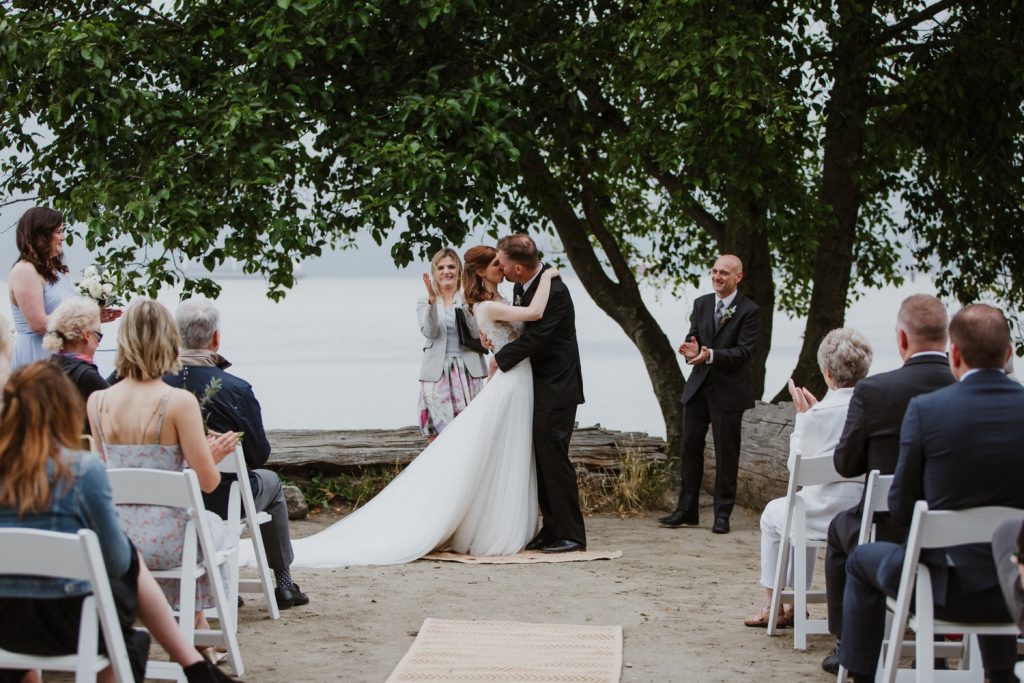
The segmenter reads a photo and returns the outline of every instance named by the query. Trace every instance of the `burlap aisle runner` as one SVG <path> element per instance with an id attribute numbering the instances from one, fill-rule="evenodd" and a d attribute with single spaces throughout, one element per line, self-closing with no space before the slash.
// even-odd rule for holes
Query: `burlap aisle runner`
<path id="1" fill-rule="evenodd" d="M 622 626 L 590 626 L 492 621 L 441 620 L 429 618 L 425 620 L 413 644 L 388 679 L 388 683 L 409 682 L 434 682 L 573 683 L 619 683 L 622 664 Z"/>
<path id="2" fill-rule="evenodd" d="M 538 551 L 524 551 L 514 555 L 498 556 L 483 556 L 469 555 L 450 552 L 433 552 L 420 559 L 435 561 L 444 561 L 471 564 L 525 564 L 573 562 L 616 559 L 622 556 L 622 551 L 589 551 L 558 553 L 545 553 Z"/>

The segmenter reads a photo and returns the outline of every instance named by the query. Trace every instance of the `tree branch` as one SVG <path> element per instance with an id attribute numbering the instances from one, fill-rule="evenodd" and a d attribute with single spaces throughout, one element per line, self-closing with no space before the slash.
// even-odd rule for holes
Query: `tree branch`
<path id="1" fill-rule="evenodd" d="M 699 226 L 711 235 L 716 242 L 723 242 L 726 235 L 725 225 L 706 209 L 700 202 L 696 200 L 686 186 L 685 181 L 674 174 L 662 169 L 648 156 L 644 155 L 641 163 L 645 172 L 656 180 L 680 206 L 684 213 Z M 629 127 L 619 111 L 599 93 L 597 89 L 584 84 L 579 86 L 587 100 L 596 106 L 595 119 L 617 134 L 625 136 L 630 133 Z"/>
<path id="2" fill-rule="evenodd" d="M 956 5 L 960 4 L 961 0 L 939 0 L 939 1 L 912 14 L 897 23 L 888 26 L 880 32 L 875 41 L 878 46 L 884 45 L 907 30 Z"/>
<path id="3" fill-rule="evenodd" d="M 588 272 L 588 290 L 592 286 L 604 290 L 609 296 L 614 296 L 618 290 L 618 286 L 605 272 L 586 236 L 578 216 L 566 200 L 566 194 L 559 183 L 535 148 L 529 147 L 522 152 L 519 163 L 522 174 L 525 191 L 540 207 L 544 213 L 552 222 L 561 238 L 570 262 L 578 273 L 584 270 Z"/>
<path id="4" fill-rule="evenodd" d="M 0 202 L 0 208 L 12 205 L 17 203 L 37 200 L 39 196 L 33 196 L 31 197 L 27 197 L 15 199 L 9 200 L 11 201 Z"/>
<path id="5" fill-rule="evenodd" d="M 596 236 L 604 251 L 621 286 L 637 289 L 636 279 L 616 240 L 607 229 L 602 212 L 597 204 L 596 189 L 592 180 L 584 169 L 580 173 L 582 186 L 581 201 L 585 217 L 592 233 Z"/>

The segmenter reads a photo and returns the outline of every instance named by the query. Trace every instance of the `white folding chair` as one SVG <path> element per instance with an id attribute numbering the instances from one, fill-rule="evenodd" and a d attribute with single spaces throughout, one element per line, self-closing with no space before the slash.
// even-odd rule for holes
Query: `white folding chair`
<path id="1" fill-rule="evenodd" d="M 81 613 L 77 653 L 63 656 L 40 656 L 15 653 L 0 649 L 0 669 L 36 669 L 75 672 L 75 683 L 95 681 L 97 673 L 111 665 L 118 683 L 130 683 L 134 680 L 109 581 L 97 536 L 92 530 L 82 529 L 76 534 L 29 529 L 10 528 L 0 530 L 0 547 L 9 550 L 0 554 L 0 574 L 28 575 L 89 581 L 93 593 L 84 599 Z M 99 655 L 97 650 L 100 630 L 106 645 L 107 656 Z"/>
<path id="2" fill-rule="evenodd" d="M 872 470 L 868 475 L 863 504 L 861 522 L 858 539 L 858 546 L 875 540 L 875 534 L 874 513 L 888 511 L 888 494 L 895 475 L 882 475 L 879 470 Z M 844 667 L 840 665 L 837 675 L 837 683 L 844 683 L 848 677 Z"/>
<path id="3" fill-rule="evenodd" d="M 239 592 L 253 593 L 263 592 L 271 619 L 278 619 L 280 615 L 276 600 L 271 569 L 268 564 L 260 526 L 271 521 L 269 513 L 256 509 L 247 467 L 242 448 L 238 446 L 233 453 L 224 458 L 218 465 L 219 472 L 234 474 L 237 478 L 230 488 L 228 508 L 229 514 L 227 522 L 231 533 L 238 537 L 246 528 L 253 546 L 258 575 L 258 579 L 244 579 L 239 577 L 238 554 L 232 564 L 228 599 L 237 615 L 237 598 Z M 239 514 L 239 508 L 244 512 L 244 529 Z"/>
<path id="4" fill-rule="evenodd" d="M 827 619 L 808 619 L 806 606 L 810 603 L 824 603 L 826 599 L 825 591 L 807 591 L 807 552 L 815 553 L 826 545 L 826 536 L 809 535 L 806 523 L 805 505 L 801 496 L 797 495 L 797 490 L 806 486 L 826 484 L 844 479 L 836 472 L 832 455 L 809 458 L 796 458 L 787 489 L 785 508 L 785 517 L 776 571 L 767 633 L 775 636 L 780 605 L 784 602 L 794 604 L 794 649 L 806 650 L 808 634 L 827 634 Z M 791 559 L 794 570 L 793 587 L 786 589 L 787 564 Z"/>
<path id="5" fill-rule="evenodd" d="M 243 675 L 244 669 L 237 639 L 237 622 L 233 619 L 237 607 L 229 603 L 219 568 L 223 564 L 237 561 L 237 544 L 225 551 L 219 551 L 214 545 L 210 531 L 201 512 L 205 510 L 195 471 L 187 470 L 180 472 L 140 468 L 116 468 L 108 470 L 114 501 L 117 505 L 154 505 L 186 509 L 189 518 L 186 528 L 181 565 L 176 568 L 151 571 L 155 578 L 178 580 L 180 584 L 179 627 L 186 640 L 202 646 L 225 646 L 235 675 Z M 196 582 L 204 575 L 209 577 L 209 582 L 214 595 L 215 608 L 212 614 L 218 619 L 220 628 L 197 630 L 194 625 Z"/>
<path id="6" fill-rule="evenodd" d="M 873 542 L 875 529 L 874 520 L 874 514 L 880 512 L 888 512 L 888 496 L 895 475 L 882 475 L 879 470 L 872 470 L 868 476 L 865 492 L 861 523 L 858 540 L 858 545 Z"/>
<path id="7" fill-rule="evenodd" d="M 1011 622 L 971 624 L 941 620 L 934 618 L 934 602 L 930 573 L 927 566 L 918 563 L 922 549 L 943 548 L 972 543 L 990 543 L 996 528 L 1006 520 L 1024 521 L 1024 510 L 1004 507 L 983 507 L 953 511 L 929 511 L 926 501 L 918 501 L 915 506 L 897 597 L 886 602 L 894 614 L 887 643 L 883 645 L 884 665 L 881 678 L 885 683 L 896 683 L 904 633 L 908 627 L 916 633 L 915 655 L 917 669 L 900 673 L 912 674 L 917 681 L 968 681 L 980 683 L 984 677 L 977 639 L 978 634 L 1016 636 L 1020 635 L 1017 626 Z M 956 671 L 934 671 L 935 635 L 957 633 L 964 635 L 961 669 Z M 911 600 L 915 603 L 915 614 L 910 614 Z"/>

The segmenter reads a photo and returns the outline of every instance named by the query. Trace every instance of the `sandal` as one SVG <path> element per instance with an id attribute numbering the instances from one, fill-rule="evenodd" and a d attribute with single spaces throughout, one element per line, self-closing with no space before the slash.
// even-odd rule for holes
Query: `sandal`
<path id="1" fill-rule="evenodd" d="M 744 620 L 744 625 L 748 627 L 757 628 L 768 628 L 770 616 L 767 608 L 763 608 L 760 612 Z M 792 625 L 792 617 L 784 614 L 777 617 L 776 628 L 786 628 Z"/>

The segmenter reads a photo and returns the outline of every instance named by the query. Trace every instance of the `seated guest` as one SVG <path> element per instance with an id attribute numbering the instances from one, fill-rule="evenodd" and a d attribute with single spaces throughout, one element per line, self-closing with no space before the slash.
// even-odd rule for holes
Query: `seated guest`
<path id="1" fill-rule="evenodd" d="M 948 331 L 951 343 L 949 363 L 957 383 L 910 400 L 900 433 L 900 450 L 888 503 L 893 522 L 909 527 L 917 500 L 925 500 L 931 510 L 954 510 L 988 506 L 1004 506 L 1024 509 L 1024 459 L 1019 451 L 1024 440 L 1024 387 L 1008 378 L 1002 369 L 1012 349 L 1008 324 L 1000 310 L 984 304 L 972 304 L 955 314 Z M 838 655 L 841 663 L 857 681 L 873 681 L 882 645 L 886 597 L 897 595 L 906 546 L 890 542 L 877 542 L 856 547 L 849 556 L 843 606 L 843 623 Z M 921 562 L 928 566 L 933 584 L 936 618 L 967 622 L 1006 622 L 1011 618 L 1004 600 L 990 544 L 973 544 L 921 552 Z M 991 683 L 1015 680 L 1011 671 L 1018 655 L 1015 636 L 983 636 L 979 638 L 982 660 Z"/>
<path id="2" fill-rule="evenodd" d="M 132 628 L 136 615 L 183 670 L 189 683 L 233 680 L 208 663 L 182 635 L 161 590 L 120 526 L 103 463 L 90 453 L 77 450 L 84 413 L 83 404 L 74 387 L 57 367 L 43 361 L 26 365 L 16 371 L 4 389 L 4 405 L 0 414 L 0 528 L 20 527 L 74 533 L 81 529 L 92 529 L 98 538 L 135 680 L 142 682 L 149 648 L 149 636 Z M 35 655 L 62 655 L 76 652 L 82 602 L 90 592 L 89 583 L 72 580 L 9 576 L 0 578 L 0 648 Z M 0 671 L 0 682 L 40 681 L 38 672 Z M 110 667 L 99 675 L 101 681 L 114 681 Z"/>
<path id="3" fill-rule="evenodd" d="M 944 305 L 934 296 L 919 294 L 904 299 L 897 317 L 896 336 L 898 351 L 905 364 L 899 369 L 867 377 L 856 385 L 852 396 L 845 426 L 833 456 L 837 472 L 846 477 L 865 477 L 872 469 L 889 476 L 894 472 L 899 449 L 900 428 L 907 405 L 914 396 L 933 391 L 955 382 L 946 355 L 948 318 Z M 863 508 L 863 498 L 855 506 L 836 515 L 829 526 L 825 559 L 825 572 L 829 631 L 837 637 L 841 634 L 843 594 L 846 582 L 846 563 L 848 555 L 857 544 Z M 887 513 L 875 514 L 876 540 L 904 542 L 908 529 L 892 523 Z M 837 673 L 839 664 L 834 650 L 822 661 L 822 669 L 833 674 Z"/>
<path id="4" fill-rule="evenodd" d="M 250 384 L 242 379 L 225 371 L 231 364 L 218 353 L 221 338 L 218 311 L 210 300 L 196 298 L 182 301 L 175 315 L 182 341 L 180 357 L 181 369 L 179 373 L 166 375 L 163 380 L 172 386 L 186 389 L 197 396 L 204 396 L 212 381 L 220 384 L 202 408 L 209 429 L 218 432 L 236 431 L 244 435 L 242 446 L 257 510 L 270 513 L 271 522 L 260 526 L 269 566 L 275 571 L 276 585 L 275 596 L 280 609 L 307 604 L 310 600 L 291 579 L 289 569 L 293 558 L 287 508 L 280 480 L 276 473 L 260 468 L 270 457 L 271 447 L 264 430 L 261 409 Z M 218 488 L 204 497 L 207 508 L 226 518 L 229 488 L 236 475 L 224 475 Z"/>
<path id="5" fill-rule="evenodd" d="M 178 331 L 168 310 L 156 301 L 141 298 L 129 306 L 120 323 L 115 368 L 121 380 L 111 388 L 92 393 L 88 402 L 88 415 L 100 454 L 111 468 L 148 468 L 181 471 L 188 467 L 195 471 L 201 490 L 211 493 L 220 482 L 220 474 L 215 464 L 232 452 L 238 440 L 234 431 L 207 438 L 197 400 L 191 393 L 169 387 L 161 381 L 162 374 L 177 369 Z M 151 505 L 121 505 L 119 511 L 125 530 L 142 555 L 147 565 L 154 569 L 168 569 L 180 565 L 188 516 L 185 510 Z M 199 629 L 209 627 L 201 610 L 215 606 L 208 575 L 197 580 L 196 624 Z M 213 513 L 207 513 L 206 518 L 217 547 L 226 549 L 234 544 L 222 520 Z M 160 580 L 168 601 L 176 607 L 179 601 L 179 581 Z M 222 565 L 222 576 L 227 580 L 227 567 Z"/>
<path id="6" fill-rule="evenodd" d="M 110 386 L 99 373 L 93 361 L 94 354 L 103 336 L 100 330 L 100 310 L 96 301 L 80 296 L 75 296 L 64 300 L 47 319 L 47 331 L 42 340 L 43 348 L 53 353 L 49 360 L 62 369 L 86 400 L 95 391 L 105 389 Z M 84 433 L 89 433 L 89 426 L 86 421 Z"/>
<path id="7" fill-rule="evenodd" d="M 847 327 L 831 331 L 821 342 L 817 356 L 820 369 L 829 390 L 820 402 L 806 389 L 796 387 L 791 379 L 789 387 L 797 413 L 790 441 L 788 468 L 792 472 L 797 459 L 830 458 L 842 432 L 854 385 L 867 375 L 872 359 L 870 343 L 859 333 Z M 756 614 L 745 620 L 745 625 L 752 627 L 767 627 L 785 516 L 785 497 L 768 502 L 761 516 L 761 584 L 766 590 L 765 606 Z M 856 502 L 862 494 L 863 483 L 838 480 L 830 483 L 805 487 L 797 493 L 804 501 L 809 534 L 823 537 L 833 516 Z M 811 585 L 816 554 L 812 552 L 807 555 L 806 588 Z M 789 626 L 792 617 L 786 612 L 778 620 L 779 626 Z M 791 561 L 788 570 L 788 585 L 792 585 L 793 570 Z"/>

